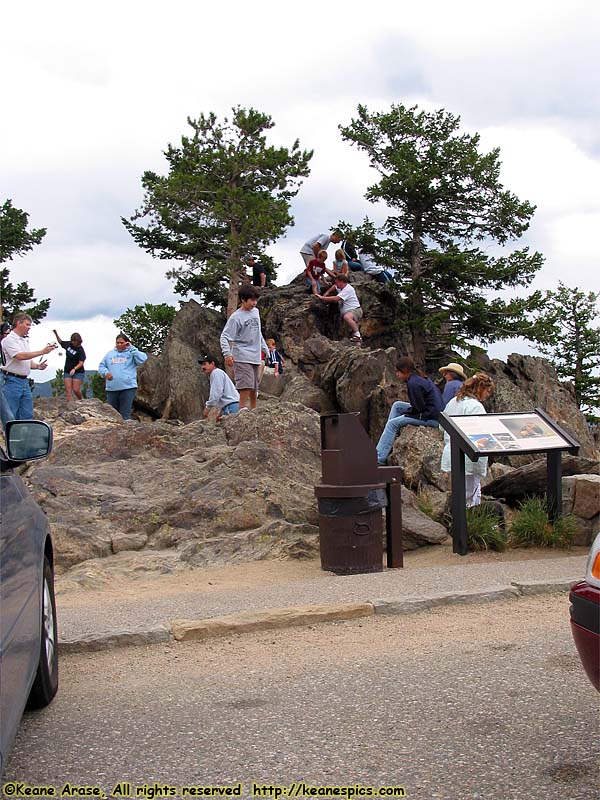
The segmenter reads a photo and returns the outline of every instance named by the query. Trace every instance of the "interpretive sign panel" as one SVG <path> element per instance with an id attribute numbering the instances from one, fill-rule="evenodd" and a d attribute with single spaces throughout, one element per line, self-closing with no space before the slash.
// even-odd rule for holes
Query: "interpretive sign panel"
<path id="1" fill-rule="evenodd" d="M 499 454 L 503 451 L 510 455 L 543 451 L 551 449 L 570 449 L 573 445 L 573 441 L 551 425 L 536 412 L 523 412 L 464 416 L 452 416 L 452 423 L 471 443 L 480 455 Z"/>
<path id="2" fill-rule="evenodd" d="M 554 519 L 559 515 L 562 504 L 561 471 L 561 452 L 566 451 L 576 454 L 579 448 L 578 443 L 539 407 L 533 411 L 525 412 L 461 416 L 440 415 L 440 424 L 449 435 L 451 448 L 452 518 L 453 551 L 461 555 L 467 554 L 467 526 L 465 492 L 465 456 L 475 462 L 482 456 L 507 457 L 513 455 L 536 453 L 545 453 L 547 462 L 547 499 L 550 519 Z"/>

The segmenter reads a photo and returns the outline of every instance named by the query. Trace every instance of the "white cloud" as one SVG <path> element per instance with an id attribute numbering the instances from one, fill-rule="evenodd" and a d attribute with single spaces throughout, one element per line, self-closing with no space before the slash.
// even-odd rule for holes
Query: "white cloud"
<path id="1" fill-rule="evenodd" d="M 546 254 L 546 263 L 535 285 L 554 289 L 559 279 L 576 276 L 581 288 L 597 290 L 595 236 L 599 216 L 600 140 L 597 126 L 600 6 L 590 0 L 581 0 L 565 5 L 539 0 L 485 4 L 471 0 L 392 5 L 382 0 L 320 3 L 310 0 L 295 8 L 268 0 L 211 5 L 190 0 L 107 2 L 96 6 L 61 0 L 50 4 L 35 0 L 26 4 L 8 4 L 3 11 L 0 51 L 6 118 L 1 135 L 2 195 L 31 214 L 31 224 L 49 228 L 44 244 L 12 266 L 14 278 L 31 282 L 40 297 L 52 297 L 52 319 L 111 320 L 127 307 L 144 302 L 176 302 L 163 261 L 149 257 L 134 244 L 119 221 L 141 204 L 141 172 L 166 168 L 162 151 L 186 131 L 185 117 L 211 111 L 226 115 L 233 105 L 254 106 L 271 114 L 276 123 L 272 138 L 282 145 L 299 138 L 302 147 L 315 149 L 311 175 L 292 204 L 297 224 L 268 251 L 283 264 L 279 280 L 288 280 L 301 270 L 298 252 L 304 240 L 343 219 L 357 223 L 367 214 L 379 221 L 382 213 L 362 198 L 374 177 L 363 154 L 341 141 L 337 125 L 349 123 L 360 101 L 373 110 L 384 110 L 394 101 L 460 113 L 465 128 L 481 131 L 484 148 L 501 146 L 502 180 L 511 191 L 539 206 L 524 242 Z"/>

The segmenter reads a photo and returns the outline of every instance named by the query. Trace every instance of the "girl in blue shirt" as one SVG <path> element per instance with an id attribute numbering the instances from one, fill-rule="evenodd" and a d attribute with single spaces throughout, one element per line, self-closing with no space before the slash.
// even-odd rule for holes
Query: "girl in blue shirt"
<path id="1" fill-rule="evenodd" d="M 107 402 L 120 413 L 125 420 L 131 419 L 131 411 L 137 388 L 137 367 L 147 361 L 147 355 L 133 346 L 128 336 L 121 332 L 116 338 L 115 349 L 108 352 L 99 364 L 98 371 L 106 380 L 106 392 Z"/>

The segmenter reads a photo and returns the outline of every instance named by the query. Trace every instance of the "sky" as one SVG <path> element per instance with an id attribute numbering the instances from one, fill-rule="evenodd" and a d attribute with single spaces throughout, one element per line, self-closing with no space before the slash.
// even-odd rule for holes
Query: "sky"
<path id="1" fill-rule="evenodd" d="M 142 204 L 141 175 L 146 170 L 167 171 L 163 151 L 189 131 L 186 120 L 212 111 L 223 118 L 238 104 L 268 113 L 276 124 L 269 137 L 274 144 L 314 149 L 311 172 L 291 206 L 295 224 L 268 251 L 281 265 L 277 283 L 286 283 L 303 269 L 299 251 L 304 241 L 343 220 L 357 225 L 367 215 L 381 223 L 384 212 L 364 200 L 365 189 L 377 179 L 363 154 L 342 140 L 337 126 L 350 123 L 360 102 L 373 111 L 386 111 L 394 102 L 429 110 L 443 108 L 460 116 L 463 130 L 480 133 L 483 151 L 499 146 L 503 186 L 538 208 L 520 244 L 542 252 L 546 262 L 530 288 L 557 289 L 559 281 L 586 291 L 599 291 L 596 233 L 600 226 L 600 4 L 596 0 L 473 2 L 469 0 L 338 2 L 227 2 L 106 0 L 102 3 L 32 1 L 4 4 L 0 20 L 0 66 L 3 119 L 0 128 L 0 198 L 30 213 L 30 226 L 48 228 L 44 241 L 33 252 L 10 263 L 12 282 L 27 280 L 39 297 L 53 300 L 47 318 L 31 331 L 33 346 L 51 341 L 53 327 L 66 339 L 76 329 L 83 336 L 90 370 L 113 345 L 116 331 L 112 321 L 127 308 L 144 302 L 177 304 L 165 262 L 151 257 L 137 246 L 120 222 Z M 490 347 L 492 356 L 534 352 L 524 341 L 513 340 Z M 49 355 L 48 379 L 63 363 L 58 353 Z"/>

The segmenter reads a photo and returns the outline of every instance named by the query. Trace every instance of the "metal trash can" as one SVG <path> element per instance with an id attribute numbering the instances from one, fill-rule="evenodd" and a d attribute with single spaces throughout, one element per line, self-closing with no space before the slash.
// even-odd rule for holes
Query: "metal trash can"
<path id="1" fill-rule="evenodd" d="M 321 569 L 339 574 L 346 574 L 383 571 L 383 527 L 381 510 L 387 503 L 385 488 L 369 490 L 366 496 L 358 497 L 318 497 Z"/>
<path id="2" fill-rule="evenodd" d="M 386 507 L 387 564 L 391 567 L 402 567 L 400 487 L 399 480 L 402 470 L 396 467 L 378 467 L 376 449 L 358 419 L 358 413 L 323 415 L 321 421 L 322 482 L 314 489 L 318 500 L 321 567 L 340 575 L 383 571 L 383 530 L 382 509 Z"/>

